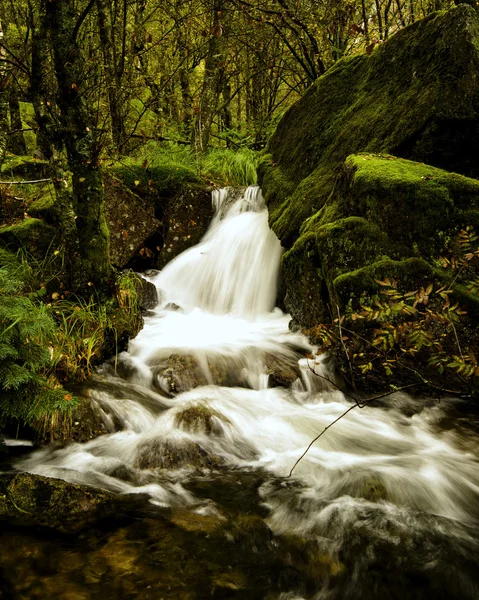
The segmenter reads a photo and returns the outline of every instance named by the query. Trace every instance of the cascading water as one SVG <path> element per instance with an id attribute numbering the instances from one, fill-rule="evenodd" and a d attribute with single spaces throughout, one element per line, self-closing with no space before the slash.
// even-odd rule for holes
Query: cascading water
<path id="1" fill-rule="evenodd" d="M 450 428 L 441 432 L 444 409 L 435 403 L 418 402 L 399 392 L 388 400 L 388 406 L 352 410 L 321 437 L 288 478 L 290 469 L 312 439 L 350 406 L 344 396 L 310 371 L 306 354 L 312 351 L 305 337 L 288 332 L 289 317 L 274 307 L 281 247 L 268 225 L 267 212 L 259 188 L 253 186 L 240 193 L 225 189 L 212 194 L 216 214 L 202 242 L 176 258 L 152 280 L 158 289 L 160 302 L 117 365 L 105 364 L 89 390 L 111 432 L 87 443 L 39 450 L 17 465 L 19 469 L 124 493 L 147 493 L 156 505 L 184 505 L 203 514 L 220 514 L 220 506 L 191 492 L 189 482 L 201 472 L 214 485 L 228 472 L 261 472 L 264 480 L 257 493 L 269 512 L 268 523 L 274 534 L 299 536 L 313 545 L 315 555 L 326 553 L 346 565 L 347 575 L 310 592 L 307 598 L 377 598 L 375 588 L 387 572 L 407 567 L 411 583 L 407 598 L 424 597 L 415 593 L 425 579 L 433 597 L 478 598 L 478 579 L 474 572 L 479 514 L 478 444 L 473 435 Z M 295 590 L 281 595 L 284 600 L 300 598 Z M 316 370 L 325 374 L 327 367 L 318 362 Z M 406 598 L 393 593 L 387 597 Z"/>

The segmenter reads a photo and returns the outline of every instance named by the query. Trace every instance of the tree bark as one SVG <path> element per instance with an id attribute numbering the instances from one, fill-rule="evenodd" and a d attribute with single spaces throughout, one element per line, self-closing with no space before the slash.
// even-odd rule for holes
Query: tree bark
<path id="1" fill-rule="evenodd" d="M 98 149 L 89 126 L 90 120 L 84 96 L 81 88 L 82 82 L 83 62 L 77 38 L 81 23 L 76 13 L 73 0 L 56 0 L 47 3 L 46 17 L 53 49 L 54 66 L 58 85 L 58 105 L 60 109 L 63 128 L 63 138 L 67 153 L 69 169 L 72 173 L 73 197 L 73 208 L 75 212 L 78 241 L 78 256 L 74 256 L 73 269 L 73 284 L 76 291 L 85 292 L 90 290 L 93 285 L 101 291 L 106 290 L 109 285 L 112 273 L 109 255 L 109 233 L 104 214 L 104 194 L 101 174 L 98 163 Z"/>
<path id="2" fill-rule="evenodd" d="M 108 22 L 105 0 L 97 0 L 97 7 L 99 34 L 103 55 L 105 77 L 109 106 L 112 140 L 115 150 L 119 153 L 123 152 L 126 140 L 125 120 L 123 106 L 123 100 L 121 96 L 121 79 L 123 72 L 123 64 L 116 66 L 113 52 L 112 39 L 110 32 L 110 26 Z"/>
<path id="3" fill-rule="evenodd" d="M 193 129 L 192 145 L 195 151 L 205 152 L 208 147 L 213 121 L 216 115 L 218 106 L 218 101 L 222 86 L 222 79 L 224 60 L 223 35 L 223 27 L 221 19 L 226 2 L 223 0 L 214 0 L 212 8 L 213 10 L 213 22 L 208 47 L 208 51 L 205 63 L 204 75 L 202 88 L 200 96 L 199 105 L 196 110 L 196 116 Z"/>
<path id="4" fill-rule="evenodd" d="M 9 126 L 8 123 L 8 102 L 9 88 L 11 81 L 11 75 L 8 69 L 5 67 L 3 62 L 0 62 L 0 167 L 2 166 L 5 156 L 7 147 Z M 3 30 L 0 22 L 0 61 L 5 58 L 5 52 L 3 44 Z"/>

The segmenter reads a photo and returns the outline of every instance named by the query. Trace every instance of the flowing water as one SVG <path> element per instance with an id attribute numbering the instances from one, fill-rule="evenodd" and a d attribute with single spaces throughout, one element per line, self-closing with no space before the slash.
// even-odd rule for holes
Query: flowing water
<path id="1" fill-rule="evenodd" d="M 285 600 L 344 598 L 479 598 L 479 578 L 477 573 L 479 502 L 478 436 L 465 427 L 443 426 L 451 403 L 418 401 L 398 392 L 380 407 L 355 408 L 333 426 L 312 447 L 289 478 L 290 469 L 313 438 L 351 406 L 343 394 L 312 372 L 312 361 L 305 356 L 313 350 L 305 337 L 288 331 L 289 317 L 275 307 L 277 279 L 282 248 L 269 228 L 267 212 L 259 188 L 252 187 L 242 191 L 224 190 L 213 193 L 216 214 L 202 242 L 179 256 L 151 279 L 159 291 L 159 304 L 145 320 L 144 328 L 117 361 L 102 366 L 89 392 L 111 433 L 82 444 L 73 444 L 63 448 L 47 447 L 22 460 L 18 469 L 123 493 L 146 493 L 155 506 L 185 507 L 197 514 L 221 516 L 224 508 L 213 491 L 234 476 L 257 473 L 261 481 L 253 490 L 274 539 L 297 539 L 309 547 L 307 561 L 312 570 L 328 556 L 330 570 L 317 579 L 316 589 L 292 581 L 270 597 Z M 327 365 L 318 358 L 314 370 L 331 378 Z M 238 494 L 238 488 L 231 487 L 225 496 Z"/>

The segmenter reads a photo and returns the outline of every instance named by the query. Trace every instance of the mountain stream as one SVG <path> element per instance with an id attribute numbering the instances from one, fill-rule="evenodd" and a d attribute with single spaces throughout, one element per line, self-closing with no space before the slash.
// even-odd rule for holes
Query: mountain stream
<path id="1" fill-rule="evenodd" d="M 288 330 L 289 317 L 275 306 L 282 247 L 268 225 L 267 211 L 258 186 L 240 190 L 224 189 L 212 193 L 216 213 L 201 243 L 177 257 L 150 279 L 158 289 L 159 304 L 145 319 L 144 328 L 117 360 L 105 363 L 91 383 L 88 392 L 109 432 L 87 443 L 45 447 L 20 460 L 17 469 L 124 494 L 146 494 L 153 509 L 176 509 L 221 523 L 227 513 L 260 518 L 265 527 L 260 541 L 241 542 L 254 561 L 275 546 L 282 554 L 277 581 L 270 578 L 253 591 L 241 580 L 172 596 L 159 593 L 144 598 L 269 598 L 276 600 L 407 598 L 478 598 L 479 438 L 463 421 L 447 417 L 456 410 L 457 401 L 417 400 L 401 392 L 387 398 L 381 406 L 352 409 L 315 443 L 289 476 L 290 470 L 313 438 L 351 406 L 350 399 L 312 371 L 335 378 L 323 356 L 307 359 L 314 350 L 304 336 Z M 237 557 L 228 560 L 237 569 Z"/>

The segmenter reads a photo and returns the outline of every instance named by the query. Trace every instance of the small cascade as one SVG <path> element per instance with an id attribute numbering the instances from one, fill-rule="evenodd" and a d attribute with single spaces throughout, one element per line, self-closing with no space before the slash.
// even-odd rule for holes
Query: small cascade
<path id="1" fill-rule="evenodd" d="M 275 534 L 300 536 L 314 545 L 314 552 L 340 557 L 350 567 L 349 588 L 322 588 L 307 598 L 369 598 L 364 573 L 385 555 L 392 566 L 416 552 L 418 577 L 436 573 L 439 578 L 446 563 L 452 583 L 467 598 L 477 597 L 479 587 L 469 571 L 478 550 L 479 502 L 478 444 L 470 433 L 441 429 L 446 403 L 421 402 L 421 409 L 408 395 L 396 393 L 385 408 L 369 406 L 351 411 L 319 438 L 289 477 L 290 470 L 310 442 L 350 407 L 350 401 L 324 379 L 314 375 L 312 368 L 332 380 L 326 361 L 306 358 L 314 351 L 304 336 L 288 331 L 289 317 L 274 307 L 282 248 L 269 226 L 267 211 L 258 186 L 241 191 L 224 189 L 213 192 L 215 216 L 201 243 L 174 259 L 153 279 L 161 300 L 117 364 L 105 364 L 91 383 L 89 393 L 110 432 L 85 444 L 72 444 L 64 448 L 46 447 L 18 463 L 20 469 L 124 493 L 145 493 L 159 506 L 189 506 L 193 510 L 222 512 L 211 500 L 195 496 L 188 483 L 200 474 L 214 485 L 228 473 L 259 472 L 264 480 L 258 491 L 262 505 L 269 509 L 268 525 Z"/>

